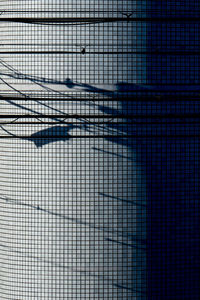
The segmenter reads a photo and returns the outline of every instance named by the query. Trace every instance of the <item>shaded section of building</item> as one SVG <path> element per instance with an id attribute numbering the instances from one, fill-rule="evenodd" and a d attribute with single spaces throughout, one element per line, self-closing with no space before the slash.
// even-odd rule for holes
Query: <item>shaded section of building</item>
<path id="1" fill-rule="evenodd" d="M 197 119 L 191 117 L 199 113 L 199 98 L 185 98 L 173 97 L 174 92 L 154 107 L 156 111 L 166 115 L 175 110 L 177 115 L 171 123 L 167 123 L 162 137 L 143 140 L 141 150 L 142 159 L 146 164 L 147 179 L 148 217 L 147 221 L 148 235 L 148 261 L 149 299 L 199 299 L 199 274 L 198 270 L 199 260 L 199 213 L 198 209 L 199 191 L 199 126 Z M 171 24 L 163 22 L 159 24 L 147 24 L 147 49 L 153 52 L 147 56 L 147 84 L 162 85 L 170 90 L 175 85 L 189 86 L 194 85 L 199 87 L 199 68 L 200 30 L 198 24 L 190 22 Z M 192 16 L 199 16 L 200 5 L 198 1 L 171 1 L 148 1 L 148 16 L 175 16 L 179 17 Z M 189 50 L 196 52 L 181 56 L 175 52 Z M 191 113 L 190 119 L 182 117 L 182 122 L 179 117 L 180 113 L 185 114 Z M 170 55 L 159 53 L 164 50 L 172 51 Z M 157 123 L 157 130 L 160 130 L 161 123 Z M 179 135 L 182 130 L 182 136 Z"/>

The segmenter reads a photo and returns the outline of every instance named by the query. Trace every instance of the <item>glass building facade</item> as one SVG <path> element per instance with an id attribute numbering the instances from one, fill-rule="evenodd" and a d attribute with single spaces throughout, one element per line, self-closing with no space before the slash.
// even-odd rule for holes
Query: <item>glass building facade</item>
<path id="1" fill-rule="evenodd" d="M 25 1 L 1 1 L 0 29 L 1 33 L 0 84 L 1 93 L 0 104 L 1 109 L 0 142 L 1 175 L 0 188 L 0 295 L 1 299 L 53 299 L 142 299 L 145 294 L 146 238 L 145 226 L 146 206 L 145 177 L 142 166 L 137 159 L 136 143 L 132 137 L 135 131 L 135 126 L 132 120 L 134 109 L 131 99 L 133 84 L 137 83 L 137 31 L 137 26 L 125 15 L 134 12 L 137 4 L 133 1 L 80 1 L 29 0 Z"/>
<path id="2" fill-rule="evenodd" d="M 0 57 L 0 298 L 11 300 L 39 299 L 43 300 L 70 299 L 104 299 L 167 300 L 199 299 L 198 283 L 199 245 L 199 97 L 200 93 L 199 82 L 199 3 L 193 0 L 189 1 L 77 0 L 14 0 L 0 2 L 0 34 L 1 38 Z"/>

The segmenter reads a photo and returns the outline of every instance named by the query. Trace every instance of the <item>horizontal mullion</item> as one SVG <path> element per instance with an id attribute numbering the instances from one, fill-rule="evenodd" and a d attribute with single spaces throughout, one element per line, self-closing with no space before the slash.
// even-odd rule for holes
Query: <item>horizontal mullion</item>
<path id="1" fill-rule="evenodd" d="M 136 120 L 128 122 L 118 122 L 120 121 L 112 122 L 111 121 L 105 122 L 90 122 L 89 125 L 133 125 L 141 124 L 143 125 L 148 124 L 152 125 L 157 124 L 165 125 L 172 124 L 178 124 L 176 125 L 183 124 L 198 124 L 200 123 L 199 119 L 195 120 L 176 120 L 170 121 L 166 119 L 160 119 L 155 121 L 149 120 L 142 121 Z M 42 122 L 27 121 L 15 122 L 12 121 L 8 122 L 0 122 L 0 125 L 57 125 L 61 124 L 70 125 L 82 125 L 87 123 L 66 122 L 61 120 L 57 122 L 40 121 Z M 37 120 L 39 118 L 38 116 Z M 112 117 L 109 118 L 112 119 Z"/>
<path id="2" fill-rule="evenodd" d="M 72 139 L 76 138 L 80 139 L 83 138 L 85 139 L 90 138 L 88 139 L 94 138 L 117 139 L 121 138 L 125 139 L 136 138 L 167 138 L 165 137 L 184 138 L 188 137 L 191 138 L 198 138 L 199 140 L 199 136 L 196 134 L 190 134 L 189 132 L 186 134 L 149 134 L 121 135 L 68 135 L 64 136 L 66 135 L 42 136 L 22 135 L 11 135 L 1 136 L 0 134 L 0 139 L 26 139 L 30 140 L 39 139 L 59 139 L 57 138 L 64 139 Z"/>
<path id="3" fill-rule="evenodd" d="M 36 51 L 29 50 L 27 51 L 0 51 L 0 54 L 74 54 L 81 55 L 79 54 L 86 55 L 90 54 L 93 55 L 106 55 L 113 54 L 111 55 L 128 54 L 133 54 L 156 55 L 184 55 L 182 56 L 189 55 L 200 55 L 200 51 L 154 51 L 87 51 L 87 50 L 83 53 L 80 51 L 58 51 L 54 50 L 50 51 L 44 51 L 40 50 Z M 111 47 L 113 46 L 111 45 L 110 45 Z"/>
<path id="4" fill-rule="evenodd" d="M 106 98 L 72 98 L 75 96 L 72 96 L 68 98 L 51 98 L 45 97 L 47 98 L 35 97 L 26 97 L 6 96 L 0 95 L 0 99 L 2 100 L 23 101 L 32 101 L 53 102 L 88 102 L 88 104 L 93 102 L 122 102 L 126 102 L 132 100 L 132 103 L 147 102 L 166 102 L 177 101 L 175 102 L 182 101 L 200 101 L 200 96 L 184 95 L 177 95 L 179 96 L 173 95 L 143 95 L 139 95 L 125 96 L 124 94 L 123 98 L 118 97 Z"/>
<path id="5" fill-rule="evenodd" d="M 128 119 L 137 118 L 200 118 L 200 114 L 198 113 L 167 113 L 150 115 L 150 114 L 122 114 L 105 115 L 85 114 L 42 114 L 38 113 L 37 115 L 35 114 L 8 114 L 4 115 L 2 114 L 0 115 L 0 119 L 21 118 L 58 118 L 71 119 L 75 118 L 100 119 L 104 119 L 109 118 L 107 119 L 113 118 L 111 119 L 122 118 Z"/>
<path id="6" fill-rule="evenodd" d="M 136 22 L 169 23 L 198 23 L 200 22 L 200 18 L 195 16 L 193 17 L 183 17 L 174 17 L 168 16 L 170 17 L 63 17 L 59 18 L 55 17 L 40 17 L 42 18 L 37 17 L 33 18 L 34 17 L 2 17 L 0 18 L 0 22 L 9 22 L 30 23 L 44 23 L 42 24 L 49 23 L 51 24 L 56 23 L 60 24 L 63 23 L 85 23 L 83 22 L 90 23 L 112 22 Z"/>

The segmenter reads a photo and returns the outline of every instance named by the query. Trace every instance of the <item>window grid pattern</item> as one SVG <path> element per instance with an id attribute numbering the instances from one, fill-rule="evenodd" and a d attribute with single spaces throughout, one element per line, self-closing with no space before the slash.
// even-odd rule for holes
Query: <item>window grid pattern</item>
<path id="1" fill-rule="evenodd" d="M 142 185 L 143 167 L 136 159 L 135 142 L 132 137 L 135 133 L 135 126 L 131 119 L 135 104 L 131 103 L 132 85 L 137 82 L 136 50 L 139 42 L 135 39 L 139 25 L 127 21 L 69 24 L 35 24 L 12 21 L 17 18 L 122 18 L 124 12 L 132 12 L 136 5 L 134 1 L 41 1 L 24 1 L 1 1 L 0 6 L 2 13 L 0 23 L 3 40 L 0 57 L 0 78 L 1 82 L 0 155 L 1 164 L 0 199 L 1 224 L 0 229 L 0 291 L 1 299 L 46 299 L 145 299 L 145 270 L 146 259 L 145 248 L 145 190 Z"/>
<path id="2" fill-rule="evenodd" d="M 92 0 L 88 1 L 42 0 L 0 1 L 0 26 L 1 38 L 0 61 L 0 266 L 0 299 L 43 299 L 48 300 L 63 299 L 159 299 L 175 300 L 186 299 L 199 299 L 197 266 L 199 262 L 199 128 L 199 40 L 199 1 L 192 0 L 174 1 Z"/>

